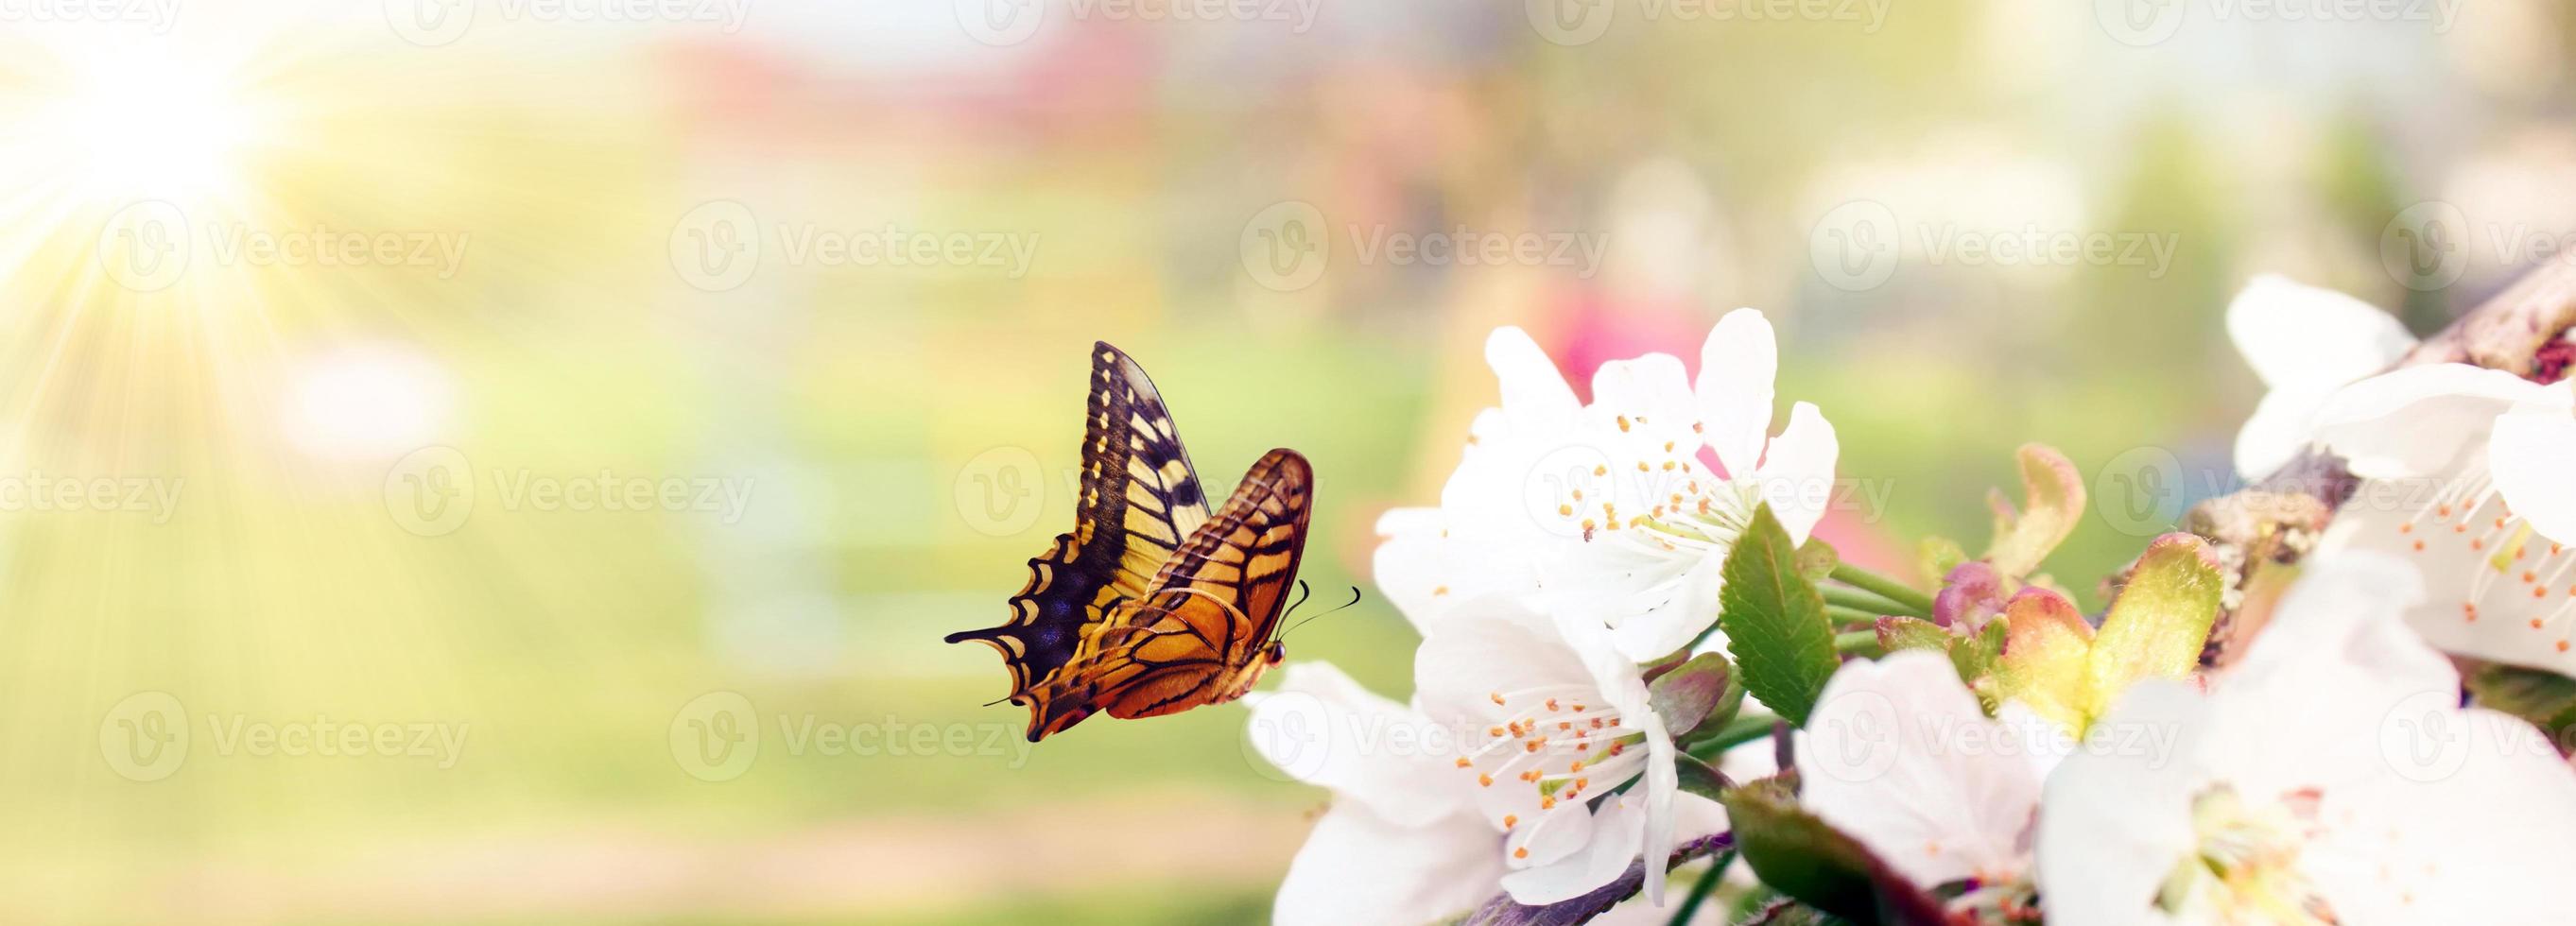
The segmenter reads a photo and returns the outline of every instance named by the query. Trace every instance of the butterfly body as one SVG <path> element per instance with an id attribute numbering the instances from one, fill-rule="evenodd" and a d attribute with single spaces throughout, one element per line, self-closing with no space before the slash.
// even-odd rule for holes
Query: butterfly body
<path id="1" fill-rule="evenodd" d="M 1302 554 L 1311 505 L 1312 470 L 1293 450 L 1274 449 L 1253 466 L 1233 495 L 1212 512 L 1161 398 L 1136 362 L 1103 341 L 1096 345 L 1075 528 L 1030 562 L 1030 582 L 1010 600 L 1012 619 L 999 627 L 949 634 L 948 642 L 982 641 L 999 649 L 1014 679 L 1010 702 L 1031 707 L 1030 741 L 1062 731 L 1098 711 L 1125 718 L 1158 716 L 1238 698 L 1285 655 L 1274 633 Z"/>

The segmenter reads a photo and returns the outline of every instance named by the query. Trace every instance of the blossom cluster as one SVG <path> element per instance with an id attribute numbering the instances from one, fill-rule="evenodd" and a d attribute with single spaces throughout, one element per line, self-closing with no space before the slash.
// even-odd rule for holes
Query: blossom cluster
<path id="1" fill-rule="evenodd" d="M 2297 460 L 2332 459 L 2364 486 L 2426 485 L 2421 492 L 2358 491 L 2310 531 L 2288 528 L 2255 555 L 2181 531 L 2158 538 L 2109 584 L 2105 609 L 2088 615 L 2039 566 L 2083 517 L 2084 483 L 2064 456 L 2035 444 L 2021 452 L 2022 504 L 1996 497 L 1996 534 L 1982 556 L 1928 540 L 1921 579 L 1893 578 L 1847 564 L 1812 534 L 1835 496 L 1838 437 L 1818 407 L 1797 401 L 1774 434 L 1776 339 L 1762 313 L 1742 308 L 1717 322 L 1692 366 L 1662 353 L 1602 364 L 1582 397 L 1528 334 L 1504 327 L 1485 344 L 1500 400 L 1476 418 L 1437 505 L 1385 513 L 1374 581 L 1422 635 L 1408 702 L 1372 694 L 1329 663 L 1292 663 L 1276 690 L 1253 694 L 1252 745 L 1285 772 L 1334 795 L 1278 891 L 1278 923 L 1670 922 L 1733 907 L 1786 921 L 2155 923 L 2576 921 L 2576 900 L 2550 874 L 2576 853 L 2576 773 L 2560 753 L 2576 704 L 2576 387 L 2464 364 L 2399 365 L 2417 343 L 2385 313 L 2343 295 L 2263 277 L 2230 306 L 2228 329 L 2269 391 L 2236 443 L 2239 474 L 2256 482 Z"/>

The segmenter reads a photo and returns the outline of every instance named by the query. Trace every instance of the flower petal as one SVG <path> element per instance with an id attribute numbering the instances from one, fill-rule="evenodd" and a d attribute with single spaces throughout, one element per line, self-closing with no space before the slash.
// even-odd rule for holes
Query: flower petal
<path id="1" fill-rule="evenodd" d="M 2489 443 L 2489 466 L 2495 485 L 2512 512 L 2528 521 L 2537 533 L 2564 544 L 2576 544 L 2576 477 L 2576 414 L 2550 403 L 2532 402 L 2519 405 L 2497 419 Z"/>
<path id="2" fill-rule="evenodd" d="M 2432 780 L 2417 780 L 2377 767 L 2377 774 L 2326 792 L 2318 816 L 2335 826 L 2310 843 L 2301 866 L 2346 923 L 2428 922 L 2495 923 L 2566 922 L 2572 908 L 2558 885 L 2567 859 L 2576 856 L 2576 779 L 2535 729 L 2516 719 L 2485 710 L 2451 710 L 2438 728 L 2467 754 L 2458 770 Z"/>
<path id="3" fill-rule="evenodd" d="M 1377 817 L 1360 804 L 1337 801 L 1318 823 L 1290 865 L 1275 902 L 1273 921 L 1282 926 L 1324 926 L 1373 921 L 1411 923 L 1444 922 L 1472 909 L 1497 891 L 1504 869 L 1498 849 L 1501 839 L 1485 823 L 1472 817 L 1450 817 L 1428 826 L 1400 826 Z"/>
<path id="4" fill-rule="evenodd" d="M 1946 657 L 1926 651 L 1903 651 L 1878 660 L 1849 662 L 1831 679 L 1794 752 L 1802 784 L 1801 803 L 1837 829 L 1861 842 L 1907 878 L 1927 889 L 1970 877 L 2009 877 L 2023 869 L 2041 784 L 2004 729 L 1989 721 Z"/>
<path id="5" fill-rule="evenodd" d="M 1577 854 L 1594 850 L 1595 820 L 1587 804 L 1579 801 L 1560 802 L 1549 809 L 1533 811 L 1530 818 L 1510 829 L 1505 838 L 1506 866 L 1516 871 L 1548 867 Z M 1553 901 L 1523 899 L 1523 903 L 1544 903 Z"/>
<path id="6" fill-rule="evenodd" d="M 1767 501 L 1794 543 L 1804 543 L 1832 504 L 1839 447 L 1835 430 L 1814 405 L 1802 401 L 1794 404 L 1788 426 L 1778 438 L 1772 440 L 1758 471 L 1763 501 Z"/>
<path id="7" fill-rule="evenodd" d="M 2152 904 L 2166 876 L 2198 851 L 2190 804 L 2209 779 L 2200 755 L 2184 750 L 2168 758 L 2131 751 L 2082 750 L 2068 757 L 2045 782 L 2037 829 L 2035 877 L 2052 919 L 2077 923 L 2153 923 Z M 2210 716 L 2206 699 L 2181 683 L 2156 678 L 2132 685 L 2099 724 L 2115 730 L 2181 730 L 2186 739 Z"/>
<path id="8" fill-rule="evenodd" d="M 2354 474 L 2381 479 L 2431 475 L 2449 470 L 2470 450 L 2483 444 L 2494 418 L 2520 402 L 2537 398 L 2545 388 L 2509 373 L 2461 364 L 2438 364 L 2406 368 L 2360 381 L 2337 392 L 2316 415 L 2317 438 L 2345 458 Z"/>
<path id="9" fill-rule="evenodd" d="M 1518 433 L 1541 433 L 1566 427 L 1579 412 L 1579 402 L 1557 366 L 1523 329 L 1509 326 L 1497 328 L 1488 338 L 1485 354 L 1488 363 L 1497 377 L 1503 410 L 1511 427 Z"/>
<path id="10" fill-rule="evenodd" d="M 2282 597 L 2265 629 L 2249 647 L 2243 660 L 2221 681 L 2227 691 L 2240 694 L 2251 688 L 2288 697 L 2345 684 L 2371 684 L 2408 690 L 2456 690 L 2459 680 L 2454 666 L 2405 627 L 2401 613 L 2424 598 L 2422 581 L 2415 567 L 2384 554 L 2354 551 L 2310 557 L 2301 579 Z"/>
<path id="11" fill-rule="evenodd" d="M 1552 624 L 1509 596 L 1486 596 L 1463 603 L 1461 619 L 1444 626 L 1423 641 L 1415 653 L 1416 696 L 1435 721 L 1471 720 L 1478 724 L 1504 716 L 1489 698 L 1492 693 L 1563 684 L 1588 684 L 1592 670 L 1550 630 Z"/>
<path id="12" fill-rule="evenodd" d="M 1579 804 L 1570 804 L 1551 814 L 1579 820 L 1584 840 L 1573 847 L 1581 851 L 1560 852 L 1551 862 L 1513 870 L 1502 878 L 1501 885 L 1519 904 L 1540 905 L 1568 900 L 1601 887 L 1620 877 L 1637 857 L 1644 837 L 1645 811 L 1631 806 L 1632 798 L 1625 797 L 1605 803 L 1597 812 L 1588 812 Z M 1647 880 L 1650 887 L 1656 879 L 1650 876 Z M 1533 847 L 1532 859 L 1540 856 Z"/>
<path id="13" fill-rule="evenodd" d="M 1633 662 L 1647 662 L 1676 652 L 1715 624 L 1722 587 L 1724 551 L 1714 551 L 1697 562 L 1634 555 L 1618 546 L 1588 545 L 1577 553 L 1575 562 L 1592 568 L 1568 571 L 1563 588 L 1565 604 L 1559 611 L 1612 623 L 1616 649 Z"/>
<path id="14" fill-rule="evenodd" d="M 1426 825 L 1438 818 L 1471 812 L 1467 795 L 1448 765 L 1450 757 L 1428 749 L 1396 750 L 1385 748 L 1388 737 L 1405 736 L 1423 744 L 1451 742 L 1434 733 L 1431 720 L 1403 705 L 1370 692 L 1330 663 L 1302 662 L 1285 666 L 1278 689 L 1246 695 L 1252 715 L 1248 728 L 1248 741 L 1267 761 L 1302 781 L 1334 790 L 1338 798 L 1363 804 L 1382 820 L 1401 825 Z"/>
<path id="15" fill-rule="evenodd" d="M 2264 383 L 2271 388 L 2339 386 L 2387 369 L 2418 343 L 2395 317 L 2355 298 L 2331 290 L 2300 284 L 2278 275 L 2261 275 L 2250 282 L 2229 305 L 2226 323 L 2231 338 Z"/>
<path id="16" fill-rule="evenodd" d="M 1760 311 L 1742 307 L 1723 316 L 1703 344 L 1700 367 L 1694 386 L 1706 443 L 1712 447 L 1731 478 L 1751 473 L 1759 462 L 1771 419 L 1777 366 L 1777 350 L 1773 328 Z"/>
<path id="17" fill-rule="evenodd" d="M 2233 450 L 2234 463 L 2238 473 L 2249 481 L 2258 480 L 2277 471 L 2315 441 L 2317 415 L 2333 397 L 2334 390 L 2303 387 L 2277 387 L 2264 397 L 2239 431 Z"/>
<path id="18" fill-rule="evenodd" d="M 1414 626 L 1418 633 L 1427 635 L 1447 606 L 1460 599 L 1452 594 L 1462 572 L 1454 562 L 1455 545 L 1442 536 L 1445 528 L 1441 510 L 1434 508 L 1400 508 L 1387 510 L 1378 520 L 1375 531 L 1382 539 L 1373 556 L 1372 574 L 1377 587 Z"/>
<path id="19" fill-rule="evenodd" d="M 1701 444 L 1695 426 L 1698 416 L 1691 385 L 1679 358 L 1654 352 L 1631 360 L 1614 360 L 1602 364 L 1593 378 L 1592 404 L 1584 410 L 1594 428 L 1620 437 L 1627 457 L 1637 459 L 1691 459 Z"/>

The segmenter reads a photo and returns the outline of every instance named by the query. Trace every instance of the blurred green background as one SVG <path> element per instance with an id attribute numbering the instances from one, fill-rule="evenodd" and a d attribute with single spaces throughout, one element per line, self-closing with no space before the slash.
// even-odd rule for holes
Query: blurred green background
<path id="1" fill-rule="evenodd" d="M 2227 298 L 2255 272 L 2280 272 L 2391 308 L 2421 332 L 2557 252 L 2576 223 L 2565 10 L 2542 4 L 2435 5 L 2291 20 L 2238 3 L 1591 0 L 1245 3 L 972 0 L 831 4 L 177 2 L 111 13 L 17 7 L 0 22 L 0 424 L 0 919 L 16 922 L 1255 922 L 1323 797 L 1246 758 L 1236 705 L 1143 723 L 1099 719 L 1030 750 L 993 654 L 938 637 L 998 622 L 1031 557 L 1069 523 L 1089 342 L 1110 339 L 1150 368 L 1215 490 L 1272 445 L 1312 457 L 1322 499 L 1304 575 L 1321 591 L 1365 583 L 1378 512 L 1433 501 L 1472 413 L 1495 399 L 1478 348 L 1493 325 L 1522 324 L 1573 369 L 1653 349 L 1691 356 L 1719 313 L 1762 307 L 1783 337 L 1782 398 L 1816 401 L 1837 426 L 1860 497 L 1825 528 L 1852 558 L 1900 569 L 1926 533 L 1983 541 L 1986 487 L 2010 482 L 2017 443 L 2054 443 L 2086 469 L 2100 509 L 2050 566 L 2082 596 L 2196 499 L 2228 490 L 2230 440 L 2261 391 L 2221 328 Z M 1391 696 L 1408 692 L 1413 633 L 1375 596 L 1292 637 L 1291 659 L 1329 659 Z M 111 483 L 113 505 L 61 482 Z"/>

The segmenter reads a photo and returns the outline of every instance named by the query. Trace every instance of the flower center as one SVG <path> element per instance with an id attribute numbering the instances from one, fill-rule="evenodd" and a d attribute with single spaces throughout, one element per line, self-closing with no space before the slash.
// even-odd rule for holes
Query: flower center
<path id="1" fill-rule="evenodd" d="M 2194 825 L 2200 842 L 2194 855 L 2180 863 L 2168 878 L 2156 902 L 2160 908 L 2175 915 L 2200 906 L 2222 923 L 2332 924 L 2338 921 L 2333 910 L 2297 865 L 2302 850 L 2315 832 L 2319 792 L 2312 788 L 2290 792 L 2269 806 L 2248 807 L 2231 785 L 2219 784 L 2200 794 L 2193 803 Z"/>
<path id="2" fill-rule="evenodd" d="M 1625 472 L 1608 463 L 1596 464 L 1589 480 L 1579 480 L 1558 499 L 1558 515 L 1578 521 L 1585 542 L 1606 539 L 1625 542 L 1652 553 L 1697 557 L 1713 549 L 1727 549 L 1746 528 L 1761 498 L 1752 480 L 1721 478 L 1668 441 L 1662 459 L 1637 459 Z"/>
<path id="3" fill-rule="evenodd" d="M 1530 788 L 1539 810 L 1550 810 L 1621 785 L 1643 770 L 1645 732 L 1624 726 L 1619 710 L 1601 702 L 1596 691 L 1588 686 L 1568 684 L 1489 694 L 1489 699 L 1504 710 L 1505 718 L 1484 729 L 1456 765 L 1477 776 L 1480 786 Z M 1517 821 L 1506 817 L 1506 829 Z"/>
<path id="4" fill-rule="evenodd" d="M 2576 629 L 2576 581 L 2571 581 L 2571 572 L 2576 572 L 2576 551 L 2537 535 L 2526 521 L 2509 510 L 2483 463 L 2471 467 L 2462 479 L 2447 483 L 2433 498 L 2396 527 L 2402 547 L 2417 555 L 2435 557 L 2466 556 L 2476 561 L 2468 591 L 2459 604 L 2461 621 L 2472 623 L 2491 620 L 2522 624 L 2534 632 L 2555 637 L 2554 649 L 2567 653 Z"/>

